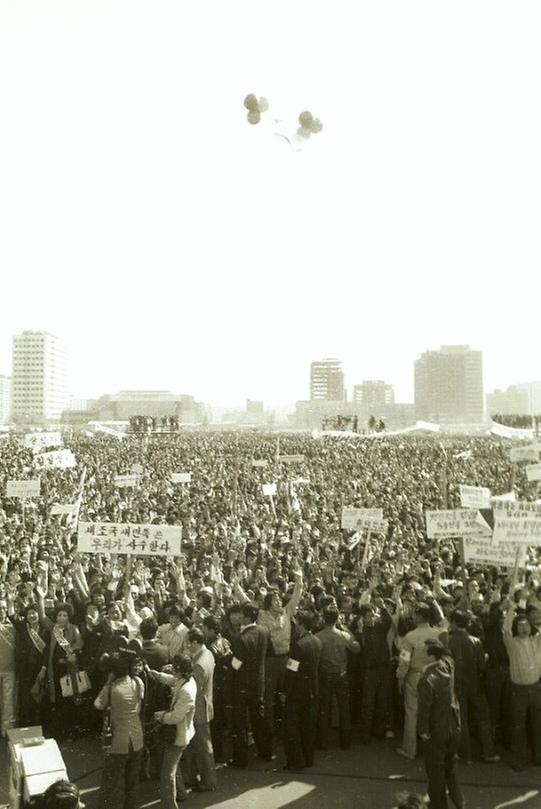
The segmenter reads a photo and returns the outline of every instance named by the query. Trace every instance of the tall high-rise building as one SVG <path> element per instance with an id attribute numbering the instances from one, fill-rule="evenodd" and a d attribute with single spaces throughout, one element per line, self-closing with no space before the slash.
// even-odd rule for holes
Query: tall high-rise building
<path id="1" fill-rule="evenodd" d="M 5 425 L 9 423 L 11 412 L 11 377 L 4 375 L 0 375 L 0 425 Z"/>
<path id="2" fill-rule="evenodd" d="M 417 418 L 442 423 L 481 423 L 484 418 L 482 352 L 470 350 L 469 346 L 442 346 L 439 351 L 426 351 L 415 363 L 415 409 Z"/>
<path id="3" fill-rule="evenodd" d="M 344 375 L 342 369 L 340 360 L 333 358 L 327 358 L 311 363 L 310 371 L 310 400 L 329 401 L 345 401 Z"/>
<path id="4" fill-rule="evenodd" d="M 45 332 L 26 331 L 13 337 L 12 368 L 12 416 L 15 421 L 24 423 L 43 424 L 60 419 L 62 412 L 67 406 L 68 401 L 67 384 L 67 354 L 58 338 Z"/>
<path id="5" fill-rule="evenodd" d="M 390 405 L 394 403 L 394 389 L 392 385 L 386 384 L 381 380 L 366 380 L 359 384 L 353 386 L 353 403 L 363 406 L 364 409 L 374 411 L 383 409 L 386 405 Z"/>

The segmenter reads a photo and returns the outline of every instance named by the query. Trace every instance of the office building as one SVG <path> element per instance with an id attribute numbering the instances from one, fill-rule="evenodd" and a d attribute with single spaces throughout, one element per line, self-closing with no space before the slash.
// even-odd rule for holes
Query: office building
<path id="1" fill-rule="evenodd" d="M 496 415 L 510 415 L 533 416 L 541 415 L 541 382 L 533 382 L 509 386 L 505 391 L 499 390 L 498 389 L 487 395 L 487 411 L 489 416 Z"/>
<path id="2" fill-rule="evenodd" d="M 50 422 L 58 421 L 68 402 L 67 385 L 67 355 L 59 339 L 55 336 L 45 332 L 26 331 L 13 337 L 12 368 L 12 417 L 15 422 L 23 424 L 45 425 Z"/>
<path id="3" fill-rule="evenodd" d="M 482 352 L 472 350 L 467 346 L 442 346 L 439 351 L 426 351 L 415 363 L 415 406 L 416 418 L 443 424 L 471 424 L 483 422 L 484 416 Z"/>
<path id="4" fill-rule="evenodd" d="M 358 405 L 362 406 L 364 410 L 369 410 L 375 414 L 378 411 L 383 410 L 386 406 L 394 403 L 394 389 L 392 385 L 385 384 L 383 380 L 366 380 L 359 384 L 353 386 L 353 402 Z"/>
<path id="5" fill-rule="evenodd" d="M 0 425 L 6 425 L 9 423 L 11 414 L 11 377 L 4 375 L 0 375 Z"/>
<path id="6" fill-rule="evenodd" d="M 311 363 L 310 372 L 310 401 L 322 401 L 341 402 L 345 401 L 344 375 L 342 369 L 340 360 L 330 358 Z"/>

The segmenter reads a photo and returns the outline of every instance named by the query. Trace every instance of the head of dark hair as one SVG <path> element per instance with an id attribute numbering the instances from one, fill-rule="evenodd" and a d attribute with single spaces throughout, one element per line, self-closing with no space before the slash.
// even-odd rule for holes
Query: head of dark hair
<path id="1" fill-rule="evenodd" d="M 139 629 L 141 635 L 144 640 L 151 640 L 155 638 L 158 630 L 158 625 L 156 621 L 152 618 L 147 618 L 142 620 Z"/>
<path id="2" fill-rule="evenodd" d="M 192 661 L 188 658 L 182 655 L 175 655 L 172 662 L 173 670 L 177 673 L 184 677 L 185 679 L 189 679 L 192 675 L 193 671 Z"/>
<path id="3" fill-rule="evenodd" d="M 267 611 L 271 609 L 272 603 L 273 598 L 277 596 L 281 600 L 280 593 L 275 589 L 271 589 L 265 596 L 263 602 L 263 608 Z"/>
<path id="4" fill-rule="evenodd" d="M 80 794 L 77 785 L 65 780 L 61 780 L 53 783 L 47 788 L 43 796 L 43 805 L 44 809 L 78 809 L 80 798 Z"/>
<path id="5" fill-rule="evenodd" d="M 73 611 L 71 605 L 67 603 L 60 603 L 56 605 L 53 614 L 53 618 L 55 622 L 60 612 L 66 612 L 68 616 L 68 619 L 71 623 L 73 615 Z"/>
<path id="6" fill-rule="evenodd" d="M 195 642 L 199 644 L 204 644 L 205 640 L 203 633 L 199 630 L 194 628 L 189 630 L 187 637 L 189 642 Z"/>
<path id="7" fill-rule="evenodd" d="M 180 607 L 174 604 L 169 608 L 168 613 L 168 615 L 183 618 L 183 613 Z"/>
<path id="8" fill-rule="evenodd" d="M 204 592 L 199 592 L 197 597 L 201 607 L 208 610 L 212 607 L 212 597 L 210 593 Z"/>
<path id="9" fill-rule="evenodd" d="M 241 611 L 244 619 L 249 623 L 253 623 L 256 621 L 259 610 L 259 608 L 250 603 L 245 603 L 241 605 Z"/>
<path id="10" fill-rule="evenodd" d="M 296 612 L 295 619 L 297 624 L 303 626 L 306 631 L 310 632 L 314 624 L 315 617 L 313 612 L 306 610 L 301 610 Z"/>
<path id="11" fill-rule="evenodd" d="M 131 663 L 129 657 L 123 654 L 114 653 L 111 657 L 110 668 L 115 679 L 119 679 L 128 676 L 131 670 Z"/>
<path id="12" fill-rule="evenodd" d="M 202 622 L 204 626 L 217 634 L 219 634 L 221 630 L 221 625 L 220 621 L 217 617 L 213 615 L 209 615 L 204 618 Z"/>
<path id="13" fill-rule="evenodd" d="M 335 606 L 329 606 L 324 609 L 323 614 L 323 620 L 326 625 L 333 625 L 337 622 L 339 617 L 339 613 Z"/>
<path id="14" fill-rule="evenodd" d="M 459 609 L 452 610 L 450 617 L 451 621 L 458 627 L 462 629 L 467 629 L 470 623 L 470 618 L 467 612 Z"/>

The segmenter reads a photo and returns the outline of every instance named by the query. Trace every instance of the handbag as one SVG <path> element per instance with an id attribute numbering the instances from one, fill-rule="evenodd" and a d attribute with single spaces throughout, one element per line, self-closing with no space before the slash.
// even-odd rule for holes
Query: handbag
<path id="1" fill-rule="evenodd" d="M 30 693 L 33 699 L 36 704 L 40 704 L 45 696 L 46 690 L 46 685 L 45 678 L 41 678 L 38 676 L 30 690 Z"/>
<path id="2" fill-rule="evenodd" d="M 86 670 L 76 671 L 76 679 L 79 693 L 84 693 L 92 689 L 92 685 L 88 674 Z"/>
<path id="3" fill-rule="evenodd" d="M 60 678 L 60 685 L 62 697 L 66 698 L 71 697 L 74 695 L 73 683 L 72 679 L 71 674 L 68 673 Z"/>

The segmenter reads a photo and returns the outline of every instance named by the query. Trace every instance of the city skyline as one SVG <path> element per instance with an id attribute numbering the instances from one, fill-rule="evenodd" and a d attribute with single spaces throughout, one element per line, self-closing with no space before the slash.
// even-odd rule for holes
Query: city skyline
<path id="1" fill-rule="evenodd" d="M 413 360 L 443 344 L 469 344 L 483 350 L 485 391 L 541 378 L 538 341 L 541 246 L 537 234 L 541 211 L 541 109 L 530 101 L 537 96 L 541 59 L 537 38 L 541 8 L 528 2 L 510 16 L 504 5 L 483 0 L 475 4 L 352 4 L 339 10 L 321 0 L 225 4 L 212 0 L 183 4 L 167 0 L 155 7 L 138 0 L 86 3 L 7 0 L 0 8 L 0 173 L 0 255 L 6 300 L 0 321 L 0 373 L 9 373 L 11 336 L 31 327 L 60 335 L 72 351 L 70 392 L 81 399 L 126 389 L 172 389 L 229 407 L 253 398 L 280 407 L 306 397 L 306 368 L 318 357 L 339 356 L 350 388 L 366 379 L 383 379 L 394 386 L 396 401 L 413 402 Z M 311 110 L 324 126 L 298 153 L 272 127 L 290 126 L 302 110 Z M 251 92 L 269 99 L 269 109 L 257 126 L 248 125 L 242 99 Z"/>
<path id="2" fill-rule="evenodd" d="M 268 411 L 273 409 L 292 412 L 298 402 L 317 401 L 341 401 L 349 405 L 356 404 L 372 405 L 376 410 L 396 401 L 394 385 L 386 380 L 374 378 L 355 382 L 348 380 L 340 358 L 325 357 L 309 362 L 309 396 L 277 404 L 260 400 L 252 400 L 248 397 L 233 403 L 201 400 L 201 404 L 219 409 L 239 409 L 250 404 L 262 406 Z M 6 404 L 8 397 L 7 390 L 14 391 L 15 399 L 21 399 L 21 390 L 30 385 L 35 393 L 42 395 L 43 387 L 41 379 L 37 390 L 36 358 L 40 363 L 46 350 L 40 345 L 36 354 L 35 342 L 48 338 L 48 343 L 58 344 L 65 355 L 62 361 L 62 376 L 70 365 L 70 357 L 63 340 L 56 335 L 39 330 L 27 329 L 12 338 L 12 362 L 9 374 L 0 374 L 1 390 L 4 400 L 2 414 L 9 412 Z M 418 404 L 415 393 L 418 366 L 429 356 L 456 355 L 465 351 L 473 357 L 478 357 L 479 366 L 478 373 L 480 380 L 479 397 L 488 413 L 490 402 L 502 402 L 501 412 L 514 412 L 507 404 L 508 399 L 525 404 L 521 411 L 534 413 L 541 399 L 541 381 L 534 381 L 509 384 L 506 390 L 496 389 L 490 391 L 484 386 L 483 361 L 483 351 L 471 351 L 468 345 L 456 346 L 441 346 L 436 350 L 428 350 L 413 360 L 414 395 L 411 401 L 401 400 L 402 404 Z M 62 390 L 66 405 L 65 409 L 83 410 L 83 404 L 103 398 L 122 396 L 135 392 L 144 394 L 157 393 L 168 396 L 182 395 L 192 397 L 192 392 L 185 389 L 176 391 L 172 388 L 151 389 L 138 386 L 127 389 L 118 388 L 100 392 L 93 396 L 81 397 L 69 390 L 69 386 L 64 384 Z M 438 420 L 427 411 L 422 413 L 423 404 L 417 416 Z M 442 381 L 437 381 L 437 391 L 432 395 L 441 396 L 445 391 L 441 387 Z M 15 408 L 12 415 L 21 415 L 20 406 L 14 401 Z M 31 367 L 26 367 L 25 360 L 31 358 Z M 340 391 L 338 399 L 332 394 L 336 389 Z M 443 379 L 444 387 L 452 383 Z M 473 405 L 473 411 L 479 410 L 479 405 Z M 517 399 L 517 391 L 523 395 Z M 26 352 L 21 358 L 21 351 Z"/>

